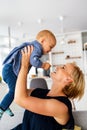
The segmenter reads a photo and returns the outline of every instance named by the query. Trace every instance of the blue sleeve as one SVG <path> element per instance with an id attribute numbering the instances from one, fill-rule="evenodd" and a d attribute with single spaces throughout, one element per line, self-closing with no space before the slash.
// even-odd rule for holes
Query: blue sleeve
<path id="1" fill-rule="evenodd" d="M 14 48 L 13 48 L 6 58 L 4 59 L 3 64 L 9 63 L 14 59 L 15 59 L 16 54 L 15 56 L 15 54 L 19 52 L 17 51 L 19 51 L 26 46 L 31 45 L 27 42 L 23 43 L 21 45 Z"/>
<path id="2" fill-rule="evenodd" d="M 31 65 L 37 68 L 41 68 L 42 64 L 42 61 L 40 59 L 42 55 L 40 50 L 34 49 L 34 50 L 31 55 L 30 60 Z"/>

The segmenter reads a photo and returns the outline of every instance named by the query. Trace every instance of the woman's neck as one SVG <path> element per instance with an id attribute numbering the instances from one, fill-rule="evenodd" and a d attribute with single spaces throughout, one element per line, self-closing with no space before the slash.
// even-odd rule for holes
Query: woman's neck
<path id="1" fill-rule="evenodd" d="M 52 85 L 51 90 L 48 92 L 47 96 L 65 96 L 65 95 L 60 88 L 62 87 L 58 87 L 57 85 L 57 87 L 53 85 Z"/>

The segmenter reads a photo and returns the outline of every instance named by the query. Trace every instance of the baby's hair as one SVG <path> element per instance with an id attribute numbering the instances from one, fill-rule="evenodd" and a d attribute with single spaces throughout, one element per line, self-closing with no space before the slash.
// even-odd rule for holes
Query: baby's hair
<path id="1" fill-rule="evenodd" d="M 37 34 L 36 39 L 38 39 L 42 37 L 44 37 L 47 36 L 45 37 L 50 36 L 54 41 L 56 45 L 56 37 L 55 36 L 51 31 L 47 30 L 43 30 L 41 31 Z"/>

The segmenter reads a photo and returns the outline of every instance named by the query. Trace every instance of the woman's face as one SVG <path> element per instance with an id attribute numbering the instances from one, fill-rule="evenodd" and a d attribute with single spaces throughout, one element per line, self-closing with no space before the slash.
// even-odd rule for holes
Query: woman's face
<path id="1" fill-rule="evenodd" d="M 74 65 L 71 63 L 67 63 L 67 64 L 60 67 L 56 67 L 55 71 L 51 73 L 51 76 L 54 81 L 54 79 L 57 80 L 59 82 L 66 81 L 68 77 L 69 78 L 72 78 L 71 74 L 72 75 L 73 68 L 74 70 Z"/>

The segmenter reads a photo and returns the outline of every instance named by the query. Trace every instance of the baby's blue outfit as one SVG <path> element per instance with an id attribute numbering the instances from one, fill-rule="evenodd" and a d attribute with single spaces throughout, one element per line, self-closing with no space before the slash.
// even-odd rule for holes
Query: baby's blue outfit
<path id="1" fill-rule="evenodd" d="M 6 58 L 3 63 L 2 76 L 4 81 L 8 84 L 9 90 L 8 92 L 3 99 L 0 104 L 0 107 L 4 110 L 5 110 L 9 107 L 12 102 L 14 98 L 14 94 L 16 82 L 19 71 L 20 70 L 21 60 L 22 54 L 21 56 L 21 51 L 24 47 L 32 45 L 33 47 L 34 45 L 34 49 L 30 57 L 30 62 L 31 66 L 33 66 L 37 68 L 40 68 L 42 65 L 42 61 L 40 59 L 43 54 L 43 50 L 41 44 L 37 41 L 36 40 L 31 42 L 26 42 L 17 47 L 14 48 L 9 54 Z"/>

